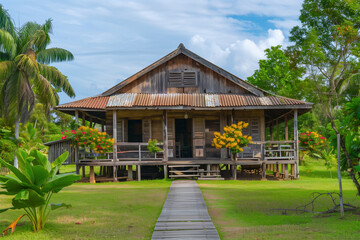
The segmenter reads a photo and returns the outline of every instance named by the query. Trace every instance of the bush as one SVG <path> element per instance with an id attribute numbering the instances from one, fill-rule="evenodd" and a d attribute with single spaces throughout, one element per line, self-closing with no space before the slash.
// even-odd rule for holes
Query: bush
<path id="1" fill-rule="evenodd" d="M 63 139 L 71 139 L 74 146 L 85 148 L 89 148 L 95 152 L 97 153 L 101 153 L 112 152 L 113 149 L 114 139 L 112 138 L 105 132 L 98 131 L 98 129 L 94 129 L 87 126 L 82 126 L 76 130 L 66 131 L 62 133 L 64 135 L 60 138 Z"/>
<path id="2" fill-rule="evenodd" d="M 0 194 L 15 195 L 15 196 L 12 200 L 13 207 L 2 209 L 0 209 L 0 213 L 12 209 L 24 209 L 33 226 L 33 230 L 36 232 L 40 231 L 44 226 L 45 222 L 50 210 L 56 209 L 60 207 L 70 207 L 66 204 L 49 204 L 51 197 L 54 193 L 57 193 L 65 187 L 70 185 L 81 178 L 80 176 L 73 173 L 57 174 L 61 165 L 67 158 L 69 153 L 67 152 L 61 155 L 51 164 L 45 156 L 40 152 L 36 150 L 32 150 L 30 154 L 20 149 L 17 152 L 17 156 L 19 163 L 19 167 L 18 169 L 0 158 L 0 163 L 7 167 L 13 174 L 13 176 L 0 176 L 0 182 L 3 183 L 2 188 L 6 190 L 6 192 L 0 192 Z M 22 215 L 11 224 L 4 232 L 6 233 L 7 229 L 11 228 L 14 230 L 16 223 L 23 215 Z"/>

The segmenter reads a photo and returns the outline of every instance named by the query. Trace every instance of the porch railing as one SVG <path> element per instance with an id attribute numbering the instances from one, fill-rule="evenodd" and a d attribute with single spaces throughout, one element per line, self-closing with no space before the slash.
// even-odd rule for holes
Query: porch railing
<path id="1" fill-rule="evenodd" d="M 264 160 L 294 160 L 295 158 L 295 141 L 267 141 L 264 143 L 263 152 Z"/>
<path id="2" fill-rule="evenodd" d="M 119 161 L 123 160 L 144 161 L 151 161 L 155 160 L 159 161 L 163 160 L 163 151 L 162 151 L 155 153 L 150 152 L 147 148 L 148 144 L 147 142 L 119 142 L 115 145 L 117 145 L 117 160 Z M 163 149 L 163 144 L 158 142 L 157 146 L 162 149 Z"/>

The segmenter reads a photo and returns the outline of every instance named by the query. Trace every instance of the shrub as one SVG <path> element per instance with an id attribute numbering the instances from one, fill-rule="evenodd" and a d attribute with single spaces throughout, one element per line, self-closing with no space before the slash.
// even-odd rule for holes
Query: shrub
<path id="1" fill-rule="evenodd" d="M 214 138 L 212 142 L 212 146 L 214 146 L 218 149 L 222 148 L 226 148 L 230 149 L 234 157 L 236 157 L 236 153 L 244 152 L 243 151 L 243 147 L 247 146 L 247 144 L 252 143 L 252 137 L 250 136 L 244 135 L 242 134 L 242 130 L 243 128 L 247 128 L 249 124 L 241 121 L 237 124 L 233 124 L 229 126 L 224 127 L 224 133 L 220 135 L 219 131 L 214 133 Z"/>
<path id="2" fill-rule="evenodd" d="M 61 155 L 51 164 L 45 156 L 40 152 L 36 150 L 32 150 L 29 154 L 20 149 L 17 152 L 17 156 L 19 163 L 19 167 L 18 169 L 0 158 L 0 163 L 7 167 L 15 176 L 0 176 L 0 182 L 3 183 L 2 188 L 6 190 L 6 192 L 0 192 L 0 194 L 15 195 L 12 201 L 13 208 L 0 209 L 0 213 L 10 209 L 24 209 L 33 226 L 33 230 L 36 232 L 40 231 L 44 226 L 45 222 L 50 210 L 56 209 L 60 207 L 68 207 L 71 205 L 63 204 L 49 204 L 51 198 L 54 193 L 57 193 L 65 187 L 70 185 L 81 178 L 80 176 L 72 173 L 61 174 L 57 174 L 61 165 L 67 158 L 69 153 L 67 151 Z M 23 216 L 21 216 L 3 232 L 6 232 L 8 228 L 15 228 L 17 221 Z"/>
<path id="3" fill-rule="evenodd" d="M 326 147 L 327 141 L 327 139 L 328 138 L 324 137 L 316 132 L 312 132 L 306 131 L 305 133 L 301 133 L 299 137 L 299 145 L 305 150 L 303 151 L 318 152 L 322 150 L 322 149 Z"/>
<path id="4" fill-rule="evenodd" d="M 95 152 L 98 153 L 102 153 L 111 152 L 113 149 L 114 139 L 109 136 L 106 132 L 102 132 L 97 129 L 94 129 L 87 126 L 81 126 L 76 130 L 66 131 L 62 133 L 64 135 L 60 138 L 63 139 L 71 139 L 74 146 L 85 148 L 89 148 Z"/>
<path id="5" fill-rule="evenodd" d="M 158 142 L 155 138 L 154 140 L 149 139 L 148 143 L 147 148 L 149 151 L 149 152 L 154 153 L 160 152 L 163 150 L 157 146 Z"/>

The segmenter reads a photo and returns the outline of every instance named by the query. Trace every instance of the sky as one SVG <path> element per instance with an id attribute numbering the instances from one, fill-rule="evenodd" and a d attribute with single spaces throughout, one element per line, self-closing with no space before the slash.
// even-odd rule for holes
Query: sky
<path id="1" fill-rule="evenodd" d="M 52 64 L 67 76 L 76 93 L 76 97 L 72 99 L 60 93 L 60 104 L 99 94 L 139 71 L 177 48 L 180 43 L 184 44 L 186 48 L 243 79 L 251 76 L 258 67 L 258 61 L 264 58 L 264 50 L 272 46 L 281 45 L 285 46 L 289 45 L 288 35 L 291 28 L 299 24 L 299 18 L 302 1 L 298 0 L 240 0 L 236 1 L 224 0 L 146 0 L 140 1 L 99 0 L 2 0 L 1 4 L 7 9 L 18 27 L 28 21 L 43 23 L 50 17 L 53 21 L 53 33 L 50 46 L 64 48 L 72 52 L 76 58 L 72 61 Z"/>

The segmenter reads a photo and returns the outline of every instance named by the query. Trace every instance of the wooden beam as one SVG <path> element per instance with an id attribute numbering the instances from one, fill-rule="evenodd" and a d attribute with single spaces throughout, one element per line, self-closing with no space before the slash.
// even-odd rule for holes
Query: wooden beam
<path id="1" fill-rule="evenodd" d="M 288 117 L 289 116 L 285 115 L 285 138 L 286 142 L 288 139 Z"/>
<path id="2" fill-rule="evenodd" d="M 82 125 L 85 126 L 85 114 L 82 110 Z"/>
<path id="3" fill-rule="evenodd" d="M 220 133 L 223 134 L 224 132 L 223 128 L 226 126 L 226 114 L 225 116 L 226 112 L 224 111 L 220 111 Z M 226 149 L 225 148 L 221 148 L 220 150 L 220 154 L 221 158 L 228 158 Z"/>
<path id="4" fill-rule="evenodd" d="M 276 132 L 277 136 L 276 137 L 278 141 L 280 140 L 279 137 L 280 137 L 279 134 L 279 124 L 277 119 L 276 122 Z"/>
<path id="5" fill-rule="evenodd" d="M 96 183 L 94 170 L 94 166 L 90 166 L 90 183 Z"/>
<path id="6" fill-rule="evenodd" d="M 273 121 L 270 126 L 270 140 L 273 141 L 274 141 L 274 137 L 273 128 Z"/>
<path id="7" fill-rule="evenodd" d="M 294 109 L 294 139 L 295 143 L 294 144 L 295 150 L 294 154 L 296 155 L 294 156 L 296 161 L 295 168 L 295 178 L 296 180 L 299 176 L 299 156 L 298 152 L 299 150 L 298 145 L 299 147 L 298 140 L 299 142 L 298 131 L 298 110 L 296 109 Z"/>
<path id="8" fill-rule="evenodd" d="M 133 180 L 133 172 L 132 165 L 128 165 L 128 179 Z"/>
<path id="9" fill-rule="evenodd" d="M 76 109 L 75 114 L 75 118 L 77 125 L 79 122 L 79 113 Z"/>
<path id="10" fill-rule="evenodd" d="M 141 165 L 137 165 L 137 175 L 138 181 L 141 181 Z M 138 148 L 139 154 L 139 164 L 141 161 L 141 156 L 142 158 L 141 153 L 141 145 L 140 143 Z"/>
<path id="11" fill-rule="evenodd" d="M 163 161 L 166 162 L 168 161 L 168 125 L 167 120 L 168 122 L 167 112 L 165 109 L 163 112 Z M 168 174 L 167 169 L 167 165 L 164 165 L 164 178 L 167 179 Z"/>

